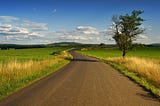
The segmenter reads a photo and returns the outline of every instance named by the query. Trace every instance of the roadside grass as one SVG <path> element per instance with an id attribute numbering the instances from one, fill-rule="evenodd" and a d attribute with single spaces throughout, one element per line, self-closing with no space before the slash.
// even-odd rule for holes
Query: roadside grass
<path id="1" fill-rule="evenodd" d="M 160 88 L 154 85 L 152 81 L 143 76 L 142 75 L 135 72 L 134 71 L 127 68 L 114 62 L 106 60 L 102 60 L 113 67 L 126 76 L 137 83 L 151 93 L 157 98 L 160 99 Z"/>
<path id="2" fill-rule="evenodd" d="M 155 95 L 160 98 L 160 54 L 160 48 L 156 47 L 158 48 L 139 48 L 135 51 L 131 51 L 124 60 L 123 58 L 122 58 L 120 53 L 121 52 L 115 49 L 99 49 L 87 50 L 79 51 L 80 53 L 95 57 L 96 57 L 109 64 L 118 70 L 122 73 L 130 78 L 151 92 Z"/>
<path id="3" fill-rule="evenodd" d="M 124 66 L 130 70 L 132 70 L 141 75 L 145 77 L 155 83 L 157 87 L 160 87 L 160 60 L 158 61 L 150 59 L 146 59 L 134 57 L 127 57 L 123 59 L 124 58 L 117 57 L 119 58 L 107 58 L 108 61 L 111 61 L 123 66 Z"/>
<path id="4" fill-rule="evenodd" d="M 0 99 L 4 98 L 20 89 L 21 89 L 38 80 L 52 73 L 68 63 L 69 63 L 68 59 L 65 58 L 71 58 L 71 55 L 67 52 L 64 51 L 59 54 L 55 55 L 53 55 L 48 58 L 47 56 L 42 59 L 38 60 L 33 59 L 33 61 L 29 56 L 25 61 L 21 60 L 24 56 L 21 56 L 22 58 L 12 59 L 9 60 L 11 61 L 0 62 Z M 29 49 L 30 52 L 27 53 L 33 54 L 34 50 L 31 52 Z M 52 48 L 52 52 L 57 50 Z M 45 52 L 45 48 L 44 51 L 42 50 L 44 52 Z M 45 53 L 44 55 L 46 55 Z M 49 53 L 48 55 L 50 55 Z M 31 56 L 32 58 L 32 55 Z"/>

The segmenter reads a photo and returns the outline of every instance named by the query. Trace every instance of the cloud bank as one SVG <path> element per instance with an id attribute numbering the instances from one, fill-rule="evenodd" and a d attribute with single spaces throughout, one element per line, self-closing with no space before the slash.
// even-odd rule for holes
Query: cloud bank
<path id="1" fill-rule="evenodd" d="M 48 30 L 48 27 L 46 23 L 40 23 L 34 22 L 27 20 L 23 20 L 24 24 L 23 22 L 22 26 L 25 27 L 29 28 L 33 31 L 44 31 Z"/>
<path id="2" fill-rule="evenodd" d="M 0 43 L 5 43 L 24 44 L 45 44 L 59 42 L 70 42 L 89 43 L 93 43 L 91 44 L 98 43 L 104 43 L 111 44 L 115 43 L 112 37 L 111 33 L 113 33 L 112 27 L 111 27 L 108 29 L 100 30 L 92 26 L 86 26 L 80 25 L 82 26 L 78 26 L 71 30 L 59 30 L 55 31 L 49 30 L 49 26 L 47 23 L 39 22 L 34 22 L 27 19 L 21 19 L 16 17 L 10 16 L 0 16 L 0 25 Z M 138 42 L 144 43 L 142 42 L 148 42 L 150 38 L 149 36 L 143 34 L 138 36 Z"/>
<path id="3" fill-rule="evenodd" d="M 94 35 L 98 35 L 99 33 L 96 28 L 89 26 L 78 26 L 77 29 L 77 31 L 79 31 L 85 34 L 89 35 L 93 34 Z"/>
<path id="4" fill-rule="evenodd" d="M 12 16 L 0 16 L 0 22 L 12 22 L 20 20 L 19 19 L 19 18 Z"/>

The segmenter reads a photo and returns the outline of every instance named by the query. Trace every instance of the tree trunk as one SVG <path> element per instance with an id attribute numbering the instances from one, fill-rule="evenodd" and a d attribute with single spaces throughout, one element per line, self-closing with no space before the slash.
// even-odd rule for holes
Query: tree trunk
<path id="1" fill-rule="evenodd" d="M 123 50 L 123 54 L 122 55 L 124 59 L 126 55 L 126 51 L 124 50 Z"/>

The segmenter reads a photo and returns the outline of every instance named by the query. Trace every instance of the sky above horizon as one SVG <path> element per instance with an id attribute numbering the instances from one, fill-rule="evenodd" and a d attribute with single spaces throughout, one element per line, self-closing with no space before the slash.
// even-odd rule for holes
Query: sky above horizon
<path id="1" fill-rule="evenodd" d="M 112 16 L 116 14 L 120 15 L 123 14 L 130 13 L 134 10 L 142 10 L 145 12 L 141 15 L 145 20 L 143 23 L 142 27 L 146 29 L 146 30 L 143 34 L 139 35 L 136 42 L 148 44 L 153 43 L 160 43 L 160 1 L 158 0 L 1 0 L 0 3 L 0 43 L 3 44 L 13 43 L 14 44 L 45 44 L 59 42 L 68 42 L 91 43 L 102 43 L 111 44 L 115 43 L 111 35 L 108 34 L 109 29 L 112 22 L 111 21 Z"/>

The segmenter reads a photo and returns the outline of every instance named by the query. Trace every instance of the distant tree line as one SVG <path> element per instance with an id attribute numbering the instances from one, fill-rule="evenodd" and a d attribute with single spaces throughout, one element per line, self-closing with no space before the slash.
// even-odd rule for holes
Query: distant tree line
<path id="1" fill-rule="evenodd" d="M 9 44 L 0 44 L 0 49 L 2 50 L 15 49 L 21 49 L 34 48 L 43 48 L 47 46 L 45 45 L 23 45 Z"/>

